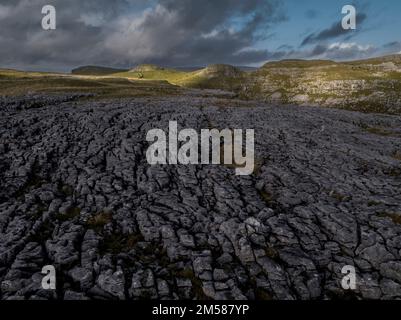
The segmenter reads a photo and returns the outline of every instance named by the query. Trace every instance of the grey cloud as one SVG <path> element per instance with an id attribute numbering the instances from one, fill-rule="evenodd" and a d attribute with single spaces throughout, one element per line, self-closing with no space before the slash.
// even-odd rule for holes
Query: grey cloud
<path id="1" fill-rule="evenodd" d="M 91 0 L 84 1 L 74 0 L 69 1 L 57 0 L 18 0 L 14 1 L 2 1 L 2 5 L 7 9 L 7 14 L 0 22 L 1 35 L 0 40 L 0 54 L 2 66 L 10 66 L 24 68 L 36 68 L 47 67 L 56 69 L 71 65 L 78 62 L 88 63 L 93 59 L 100 59 L 95 55 L 102 52 L 101 44 L 106 34 L 106 28 L 90 26 L 86 24 L 83 18 L 86 14 L 97 14 L 106 20 L 111 20 L 117 16 L 128 3 L 124 0 L 103 0 L 99 1 Z M 41 25 L 42 16 L 41 9 L 46 4 L 54 5 L 57 10 L 57 30 L 51 32 L 42 30 Z"/>
<path id="2" fill-rule="evenodd" d="M 312 49 L 311 54 L 311 56 L 318 56 L 324 54 L 327 50 L 327 46 L 323 45 L 317 45 Z"/>
<path id="3" fill-rule="evenodd" d="M 349 30 L 344 30 L 342 27 L 341 20 L 332 24 L 329 28 L 325 29 L 318 33 L 312 33 L 303 39 L 301 46 L 303 46 L 315 43 L 340 37 L 341 36 L 346 36 L 348 39 L 352 37 Z M 359 13 L 361 14 L 357 14 L 357 20 L 359 29 L 363 23 L 367 19 L 367 15 L 363 13 Z"/>
<path id="4" fill-rule="evenodd" d="M 369 58 L 378 53 L 380 49 L 372 45 L 362 45 L 357 43 L 351 42 L 338 42 L 327 45 L 325 44 L 318 44 L 310 49 L 293 50 L 281 51 L 274 54 L 270 53 L 270 60 L 289 59 L 325 59 L 339 61 L 344 61 L 358 59 Z"/>
<path id="5" fill-rule="evenodd" d="M 23 69 L 67 70 L 80 65 L 95 64 L 118 67 L 129 67 L 141 63 L 153 63 L 169 66 L 199 66 L 214 63 L 227 63 L 241 65 L 256 64 L 269 60 L 277 60 L 287 58 L 314 58 L 347 59 L 364 57 L 374 51 L 374 47 L 342 43 L 328 45 L 323 41 L 341 36 L 337 23 L 318 33 L 310 34 L 307 38 L 308 44 L 318 43 L 310 50 L 296 50 L 291 46 L 283 45 L 273 52 L 262 49 L 255 49 L 255 43 L 271 35 L 271 26 L 286 19 L 279 0 L 152 0 L 24 0 L 1 0 L 0 9 L 0 67 L 11 67 Z M 46 4 L 54 4 L 57 10 L 57 30 L 52 33 L 41 30 L 41 7 Z M 397 43 L 388 44 L 388 51 L 397 48 Z M 366 19 L 366 15 L 360 15 L 359 24 Z M 341 41 L 345 41 L 352 36 L 347 34 Z"/>
<path id="6" fill-rule="evenodd" d="M 222 62 L 231 63 L 235 61 L 241 63 L 254 63 L 255 51 L 247 49 L 263 38 L 262 31 L 266 31 L 273 22 L 281 21 L 284 17 L 279 10 L 279 5 L 278 1 L 250 0 L 246 1 L 238 0 L 209 0 L 199 1 L 195 0 L 183 1 L 164 0 L 159 2 L 159 5 L 138 19 L 130 20 L 125 27 L 134 31 L 124 34 L 116 33 L 110 36 L 107 46 L 115 49 L 113 54 L 123 56 L 125 52 L 130 51 L 129 58 L 134 62 L 150 62 L 167 63 L 173 65 L 187 65 L 194 64 L 199 65 Z M 243 18 L 245 23 L 233 30 L 231 21 L 239 17 Z M 258 54 L 262 62 L 265 58 L 260 50 Z"/>
<path id="7" fill-rule="evenodd" d="M 285 16 L 278 0 L 202 0 L 159 0 L 150 2 L 145 0 L 19 0 L 2 0 L 0 10 L 5 10 L 5 18 L 0 19 L 0 60 L 3 67 L 12 67 L 38 69 L 48 68 L 65 70 L 82 64 L 100 64 L 121 67 L 128 67 L 134 64 L 148 62 L 169 65 L 201 65 L 220 62 L 244 64 L 262 62 L 272 54 L 265 50 L 251 50 L 256 42 L 263 39 L 272 24 L 284 20 Z M 55 5 L 57 12 L 57 30 L 50 32 L 41 30 L 41 7 L 47 4 Z M 234 21 L 240 17 L 243 23 L 234 25 Z"/>
<path id="8" fill-rule="evenodd" d="M 370 45 L 362 45 L 355 43 L 344 42 L 344 43 L 339 42 L 328 45 L 316 45 L 310 53 L 311 56 L 321 58 L 335 60 L 347 60 L 367 58 L 370 57 L 378 51 L 377 47 Z"/>

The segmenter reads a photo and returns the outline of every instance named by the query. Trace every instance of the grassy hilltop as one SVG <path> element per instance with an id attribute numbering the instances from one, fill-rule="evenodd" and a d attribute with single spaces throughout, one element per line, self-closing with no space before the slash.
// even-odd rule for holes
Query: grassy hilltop
<path id="1" fill-rule="evenodd" d="M 335 107 L 372 112 L 400 113 L 401 109 L 401 57 L 400 55 L 361 61 L 338 63 L 331 61 L 309 61 L 293 60 L 268 63 L 250 76 L 248 84 L 244 86 L 242 92 L 244 96 L 267 100 L 272 102 L 315 105 L 330 107 Z"/>
<path id="2" fill-rule="evenodd" d="M 125 77 L 130 79 L 143 80 L 165 80 L 172 84 L 185 87 L 204 89 L 216 89 L 231 90 L 233 91 L 241 89 L 241 84 L 245 79 L 245 72 L 242 71 L 232 66 L 226 65 L 212 65 L 202 69 L 188 72 L 151 65 L 141 65 L 127 72 L 117 73 L 112 76 Z"/>
<path id="3" fill-rule="evenodd" d="M 11 70 L 0 70 L 0 94 L 20 94 L 26 92 L 71 90 L 94 93 L 98 95 L 112 97 L 161 94 L 175 94 L 186 88 L 209 89 L 216 89 L 233 92 L 238 98 L 264 101 L 279 104 L 315 105 L 363 111 L 396 114 L 401 113 L 401 54 L 377 58 L 348 62 L 337 62 L 325 60 L 286 60 L 267 63 L 260 68 L 246 72 L 231 65 L 213 65 L 197 70 L 186 71 L 146 64 L 138 66 L 130 70 L 124 70 L 92 66 L 81 67 L 73 70 L 71 74 L 29 73 Z"/>

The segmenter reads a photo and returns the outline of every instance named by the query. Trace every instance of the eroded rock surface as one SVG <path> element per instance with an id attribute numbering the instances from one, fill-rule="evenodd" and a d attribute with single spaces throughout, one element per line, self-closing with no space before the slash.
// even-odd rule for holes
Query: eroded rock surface
<path id="1" fill-rule="evenodd" d="M 9 99 L 3 97 L 0 102 L 0 299 L 128 299 L 151 298 L 174 299 L 318 299 L 342 298 L 391 299 L 401 297 L 401 117 L 314 108 L 277 107 L 256 103 L 197 96 L 103 101 L 97 102 L 72 96 Z M 144 155 L 149 144 L 145 140 L 147 131 L 154 128 L 167 128 L 170 120 L 176 120 L 182 128 L 255 129 L 257 166 L 252 176 L 236 177 L 233 168 L 222 165 L 188 166 L 149 166 Z M 341 269 L 346 265 L 355 266 L 357 273 L 357 290 L 345 292 L 341 287 Z M 44 265 L 55 265 L 57 272 L 57 291 L 43 291 L 41 270 Z"/>

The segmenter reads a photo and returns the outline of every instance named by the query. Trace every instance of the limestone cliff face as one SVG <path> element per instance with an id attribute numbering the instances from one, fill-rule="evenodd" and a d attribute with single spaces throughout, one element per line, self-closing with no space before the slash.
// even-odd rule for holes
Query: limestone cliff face
<path id="1" fill-rule="evenodd" d="M 401 56 L 393 56 L 356 62 L 338 63 L 327 61 L 284 61 L 267 64 L 255 72 L 248 74 L 247 81 L 243 84 L 240 94 L 247 98 L 258 99 L 270 102 L 288 104 L 300 104 L 342 108 L 370 112 L 401 113 Z"/>

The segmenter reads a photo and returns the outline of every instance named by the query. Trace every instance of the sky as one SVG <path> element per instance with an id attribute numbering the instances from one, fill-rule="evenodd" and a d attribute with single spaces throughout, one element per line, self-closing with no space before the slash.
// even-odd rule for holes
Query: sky
<path id="1" fill-rule="evenodd" d="M 286 59 L 329 59 L 339 61 L 360 59 L 389 54 L 401 53 L 401 1 L 397 0 L 221 0 L 0 0 L 0 67 L 28 70 L 51 71 L 69 71 L 73 68 L 84 65 L 98 65 L 125 68 L 129 68 L 142 63 L 150 63 L 172 67 L 198 67 L 216 63 L 222 63 L 245 66 L 259 66 L 268 61 Z M 357 20 L 356 30 L 342 30 L 341 23 L 343 16 L 341 12 L 344 5 L 352 5 L 356 8 Z M 56 10 L 56 30 L 42 30 L 43 5 L 53 5 Z"/>

